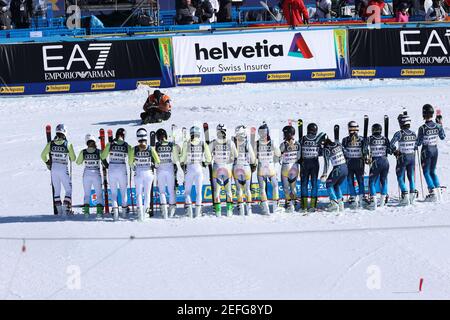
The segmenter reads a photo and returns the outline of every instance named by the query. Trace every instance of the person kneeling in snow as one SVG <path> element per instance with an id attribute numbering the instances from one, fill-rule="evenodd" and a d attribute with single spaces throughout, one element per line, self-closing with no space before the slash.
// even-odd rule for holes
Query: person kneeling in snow
<path id="1" fill-rule="evenodd" d="M 169 96 L 164 94 L 159 90 L 155 90 L 154 93 L 149 96 L 143 108 L 144 112 L 140 115 L 142 120 L 142 124 L 152 123 L 156 123 L 164 121 L 169 119 L 171 115 L 171 101 Z"/>

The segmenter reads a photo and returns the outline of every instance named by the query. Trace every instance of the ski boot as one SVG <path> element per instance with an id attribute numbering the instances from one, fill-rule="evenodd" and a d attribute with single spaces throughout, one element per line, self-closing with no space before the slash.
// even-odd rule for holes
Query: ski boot
<path id="1" fill-rule="evenodd" d="M 357 209 L 358 203 L 357 205 L 356 198 L 354 196 L 350 196 L 348 199 L 348 204 L 350 209 L 353 210 Z"/>
<path id="2" fill-rule="evenodd" d="M 381 195 L 380 200 L 379 208 L 380 207 L 385 207 L 386 204 L 388 200 L 388 196 L 386 195 Z"/>
<path id="3" fill-rule="evenodd" d="M 270 215 L 269 205 L 267 200 L 265 201 L 261 201 L 260 205 L 262 209 L 262 213 L 265 215 Z"/>
<path id="4" fill-rule="evenodd" d="M 124 207 L 122 207 L 122 209 L 120 213 L 120 217 L 123 219 L 127 219 L 130 212 L 130 210 L 128 206 Z"/>
<path id="5" fill-rule="evenodd" d="M 359 207 L 363 209 L 364 208 L 370 204 L 370 202 L 369 198 L 368 198 L 364 195 L 360 195 L 359 198 Z"/>
<path id="6" fill-rule="evenodd" d="M 327 206 L 327 211 L 330 212 L 339 212 L 339 202 L 336 200 L 330 200 L 330 203 L 328 207 Z"/>
<path id="7" fill-rule="evenodd" d="M 415 202 L 418 196 L 418 191 L 416 190 L 412 191 L 414 192 L 410 192 L 409 197 L 410 205 L 416 204 L 415 203 Z"/>
<path id="8" fill-rule="evenodd" d="M 304 214 L 305 213 L 308 211 L 308 198 L 306 197 L 301 197 L 301 210 Z"/>
<path id="9" fill-rule="evenodd" d="M 172 218 L 175 216 L 176 208 L 176 204 L 171 204 L 169 207 L 169 217 Z"/>
<path id="10" fill-rule="evenodd" d="M 115 221 L 119 220 L 119 211 L 118 207 L 113 207 L 112 210 L 113 220 Z"/>
<path id="11" fill-rule="evenodd" d="M 231 202 L 227 202 L 226 205 L 226 213 L 228 217 L 234 216 L 233 215 L 233 203 Z"/>
<path id="12" fill-rule="evenodd" d="M 316 197 L 311 197 L 310 205 L 310 209 L 309 207 L 308 212 L 316 212 L 317 208 L 318 198 Z"/>
<path id="13" fill-rule="evenodd" d="M 193 218 L 193 214 L 192 205 L 190 204 L 185 204 L 185 213 L 187 217 L 192 218 Z"/>
<path id="14" fill-rule="evenodd" d="M 252 214 L 252 203 L 250 202 L 248 202 L 246 206 L 247 216 L 251 216 Z"/>
<path id="15" fill-rule="evenodd" d="M 141 207 L 137 207 L 137 218 L 139 222 L 143 222 L 145 217 L 144 216 L 143 208 Z"/>
<path id="16" fill-rule="evenodd" d="M 281 201 L 279 200 L 275 200 L 277 201 L 271 201 L 272 205 L 272 213 L 279 213 L 283 212 L 283 206 L 281 205 Z"/>
<path id="17" fill-rule="evenodd" d="M 104 210 L 103 205 L 101 204 L 97 204 L 96 209 L 96 217 L 98 218 L 102 218 L 102 217 Z"/>
<path id="18" fill-rule="evenodd" d="M 72 206 L 70 201 L 68 200 L 64 200 L 63 207 L 63 216 L 73 215 Z"/>
<path id="19" fill-rule="evenodd" d="M 167 219 L 168 217 L 168 205 L 166 204 L 161 204 L 161 214 L 163 219 Z"/>
<path id="20" fill-rule="evenodd" d="M 202 205 L 195 205 L 195 212 L 194 217 L 196 217 L 197 218 L 202 216 Z"/>
<path id="21" fill-rule="evenodd" d="M 214 203 L 214 211 L 217 217 L 220 217 L 221 215 L 221 205 L 220 203 L 216 203 L 215 205 Z"/>
<path id="22" fill-rule="evenodd" d="M 437 200 L 437 194 L 435 193 L 435 189 L 431 189 L 430 188 L 429 193 L 425 198 L 425 202 L 436 202 Z"/>
<path id="23" fill-rule="evenodd" d="M 287 212 L 290 213 L 294 213 L 295 211 L 295 200 L 290 200 L 288 204 L 288 207 Z"/>
<path id="24" fill-rule="evenodd" d="M 245 214 L 245 207 L 244 203 L 240 202 L 242 203 L 238 203 L 238 208 L 239 214 L 240 216 L 244 216 Z"/>
<path id="25" fill-rule="evenodd" d="M 408 206 L 410 203 L 409 193 L 406 191 L 407 192 L 402 192 L 400 202 L 399 200 L 399 205 L 402 206 Z"/>
<path id="26" fill-rule="evenodd" d="M 82 211 L 84 215 L 84 216 L 87 220 L 89 217 L 90 212 L 90 208 L 89 204 L 85 204 L 82 209 Z"/>
<path id="27" fill-rule="evenodd" d="M 371 196 L 370 201 L 369 199 L 369 203 L 367 207 L 368 210 L 376 210 L 377 208 L 377 200 L 376 196 Z"/>
<path id="28" fill-rule="evenodd" d="M 146 209 L 145 212 L 144 219 L 142 220 L 147 220 L 145 219 L 149 218 L 153 217 L 152 212 L 150 207 Z"/>
<path id="29" fill-rule="evenodd" d="M 339 199 L 341 200 L 338 200 L 339 212 L 344 212 L 345 206 L 344 208 L 344 203 L 343 199 Z"/>

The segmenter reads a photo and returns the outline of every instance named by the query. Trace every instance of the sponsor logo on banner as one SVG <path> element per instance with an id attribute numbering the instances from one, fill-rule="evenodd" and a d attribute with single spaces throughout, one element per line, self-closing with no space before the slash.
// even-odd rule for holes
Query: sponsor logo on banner
<path id="1" fill-rule="evenodd" d="M 178 78 L 178 84 L 201 84 L 202 81 L 202 77 L 180 77 L 182 78 Z"/>
<path id="2" fill-rule="evenodd" d="M 294 35 L 288 55 L 294 57 L 309 59 L 313 58 L 313 56 L 310 50 L 301 33 L 298 33 Z"/>
<path id="3" fill-rule="evenodd" d="M 401 76 L 424 76 L 426 72 L 425 73 L 425 69 L 401 69 Z"/>
<path id="4" fill-rule="evenodd" d="M 313 79 L 318 79 L 331 78 L 335 78 L 336 76 L 336 72 L 334 71 L 326 71 L 322 72 L 312 72 L 311 77 Z"/>
<path id="5" fill-rule="evenodd" d="M 173 44 L 175 72 L 177 77 L 213 74 L 227 74 L 234 73 L 239 74 L 252 72 L 285 73 L 289 71 L 332 69 L 337 68 L 336 57 L 334 30 L 310 30 L 303 32 L 286 31 L 278 32 L 266 32 L 254 33 L 173 37 Z"/>
<path id="6" fill-rule="evenodd" d="M 108 90 L 115 89 L 116 85 L 116 83 L 112 82 L 108 82 L 110 83 L 95 83 L 91 84 L 91 90 Z"/>
<path id="7" fill-rule="evenodd" d="M 402 58 L 402 65 L 415 65 L 446 64 L 450 64 L 450 57 L 449 53 L 450 49 L 450 29 L 446 29 L 444 34 L 441 29 L 440 34 L 437 30 L 424 30 L 420 29 L 416 30 L 400 30 L 400 46 Z"/>
<path id="8" fill-rule="evenodd" d="M 70 91 L 70 84 L 60 84 L 56 85 L 46 85 L 46 92 L 66 92 Z"/>
<path id="9" fill-rule="evenodd" d="M 166 66 L 170 66 L 170 53 L 169 45 L 171 44 L 164 42 L 161 41 L 164 39 L 160 39 L 161 43 L 160 45 L 161 47 L 163 64 Z"/>
<path id="10" fill-rule="evenodd" d="M 90 43 L 87 49 L 83 50 L 79 44 L 64 43 L 62 44 L 42 45 L 42 55 L 45 81 L 66 80 L 109 78 L 115 78 L 115 70 L 105 70 L 105 66 L 111 49 L 112 43 Z M 88 52 L 97 52 L 96 59 L 88 58 Z M 67 56 L 64 56 L 64 53 L 71 53 Z M 72 48 L 66 48 L 63 46 L 69 46 Z M 82 71 L 78 70 L 82 67 Z"/>
<path id="11" fill-rule="evenodd" d="M 365 70 L 352 70 L 352 76 L 359 77 L 374 77 L 376 74 L 376 70 L 374 69 L 369 69 Z"/>
<path id="12" fill-rule="evenodd" d="M 267 76 L 267 80 L 269 81 L 286 80 L 290 80 L 291 78 L 291 73 L 277 73 L 275 74 L 268 74 Z"/>
<path id="13" fill-rule="evenodd" d="M 224 83 L 241 82 L 245 82 L 246 80 L 246 75 L 236 75 L 234 76 L 223 76 L 222 78 L 222 82 Z"/>
<path id="14" fill-rule="evenodd" d="M 160 87 L 161 83 L 161 81 L 159 80 L 144 80 L 140 81 L 137 81 L 136 86 L 137 88 L 140 85 L 152 87 Z"/>
<path id="15" fill-rule="evenodd" d="M 0 87 L 0 94 L 11 94 L 24 93 L 25 89 L 25 87 L 23 86 L 9 86 L 5 87 Z"/>

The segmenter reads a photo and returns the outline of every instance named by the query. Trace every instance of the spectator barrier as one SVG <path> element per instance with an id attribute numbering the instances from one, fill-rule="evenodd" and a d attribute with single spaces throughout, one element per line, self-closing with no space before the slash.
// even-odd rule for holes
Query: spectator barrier
<path id="1" fill-rule="evenodd" d="M 305 27 L 294 30 L 285 29 L 277 30 L 240 31 L 190 33 L 153 36 L 146 35 L 129 37 L 70 38 L 49 42 L 49 38 L 43 38 L 34 42 L 0 44 L 0 95 L 43 94 L 122 90 L 134 90 L 139 84 L 164 88 L 178 86 L 228 84 L 247 82 L 262 82 L 360 78 L 445 77 L 450 76 L 450 64 L 449 49 L 450 28 L 445 24 L 431 24 L 422 26 L 410 25 L 406 28 L 396 25 L 387 25 L 380 29 L 331 27 L 327 28 Z"/>
<path id="2" fill-rule="evenodd" d="M 351 77 L 364 78 L 392 78 L 415 77 L 446 77 L 450 76 L 450 28 L 403 28 L 370 30 L 366 29 L 349 30 L 350 59 Z"/>
<path id="3" fill-rule="evenodd" d="M 169 87 L 174 85 L 171 56 L 172 58 L 170 38 L 155 38 L 142 40 L 78 41 L 66 42 L 6 44 L 0 46 L 0 95 L 7 94 L 35 94 L 89 92 L 95 91 L 128 90 L 136 89 L 138 84 L 143 84 L 155 87 Z"/>
<path id="4" fill-rule="evenodd" d="M 262 82 L 330 79 L 342 79 L 347 77 L 346 31 L 341 29 L 334 30 L 316 30 L 261 32 L 233 34 L 182 36 L 173 36 L 174 58 L 174 67 L 177 85 L 212 85 L 245 82 Z"/>

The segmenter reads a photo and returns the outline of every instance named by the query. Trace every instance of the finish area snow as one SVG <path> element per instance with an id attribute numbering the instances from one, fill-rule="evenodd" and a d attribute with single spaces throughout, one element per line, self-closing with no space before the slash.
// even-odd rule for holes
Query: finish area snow
<path id="1" fill-rule="evenodd" d="M 164 220 L 157 217 L 142 223 L 131 221 L 85 221 L 77 216 L 66 220 L 55 218 L 52 213 L 50 174 L 39 155 L 46 143 L 44 128 L 46 124 L 66 123 L 69 138 L 78 153 L 83 147 L 86 133 L 98 134 L 99 128 L 126 129 L 128 142 L 136 144 L 135 132 L 139 127 L 139 114 L 148 93 L 144 87 L 135 91 L 17 98 L 0 97 L 0 121 L 4 156 L 0 171 L 0 299 L 314 299 L 450 299 L 450 219 L 448 195 L 442 203 L 419 203 L 407 208 L 391 207 L 375 210 L 345 211 L 341 217 L 321 212 L 308 215 L 282 213 L 269 216 L 255 215 L 248 217 L 237 216 L 217 218 L 211 215 L 193 219 L 183 217 L 180 210 L 177 218 Z M 445 131 L 450 132 L 446 119 L 450 97 L 450 79 L 413 79 L 409 80 L 350 80 L 323 82 L 258 84 L 181 88 L 162 90 L 171 96 L 173 103 L 173 117 L 162 126 L 169 131 L 172 122 L 179 127 L 208 122 L 213 129 L 220 121 L 231 129 L 238 125 L 257 126 L 266 120 L 276 143 L 280 142 L 280 131 L 289 119 L 302 118 L 305 123 L 316 122 L 320 130 L 332 134 L 334 124 L 340 124 L 342 137 L 349 120 L 356 120 L 362 125 L 364 113 L 370 116 L 370 125 L 383 122 L 384 113 L 391 117 L 391 136 L 398 128 L 396 117 L 406 106 L 412 118 L 412 129 L 416 130 L 422 122 L 421 111 L 423 104 L 429 103 L 442 109 Z M 448 185 L 450 173 L 450 144 L 448 140 L 439 142 L 438 173 L 444 186 Z M 73 184 L 73 203 L 82 204 L 82 168 L 74 165 Z M 390 157 L 389 194 L 398 196 L 394 157 Z M 149 130 L 156 130 L 159 125 L 146 125 Z M 422 277 L 423 287 L 419 293 L 419 281 Z M 420 191 L 420 180 L 417 172 L 417 186 Z"/>

